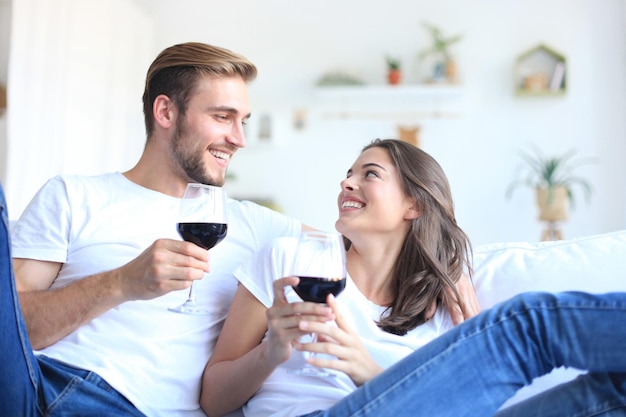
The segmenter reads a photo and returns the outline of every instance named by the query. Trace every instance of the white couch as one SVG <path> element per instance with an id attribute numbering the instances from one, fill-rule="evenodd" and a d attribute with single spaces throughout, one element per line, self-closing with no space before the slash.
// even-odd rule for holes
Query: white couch
<path id="1" fill-rule="evenodd" d="M 532 243 L 501 243 L 474 247 L 474 283 L 481 308 L 486 309 L 497 303 L 521 292 L 534 291 L 546 291 L 555 292 L 575 290 L 597 293 L 616 291 L 626 291 L 626 230 L 610 233 L 560 241 Z M 545 376 L 537 379 L 529 386 L 522 389 L 505 406 L 523 399 L 549 387 L 572 378 L 581 371 L 560 368 Z"/>

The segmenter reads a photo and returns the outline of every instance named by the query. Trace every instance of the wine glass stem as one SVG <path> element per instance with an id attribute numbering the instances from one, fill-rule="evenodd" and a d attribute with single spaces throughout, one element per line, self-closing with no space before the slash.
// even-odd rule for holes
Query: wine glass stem
<path id="1" fill-rule="evenodd" d="M 191 304 L 195 304 L 196 300 L 195 291 L 195 281 L 192 281 L 189 292 L 187 301 L 186 302 L 186 303 Z"/>

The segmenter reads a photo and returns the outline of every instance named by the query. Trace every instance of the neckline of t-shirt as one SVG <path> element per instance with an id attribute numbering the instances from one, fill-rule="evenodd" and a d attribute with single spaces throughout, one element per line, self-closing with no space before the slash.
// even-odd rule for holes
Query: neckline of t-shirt
<path id="1" fill-rule="evenodd" d="M 119 171 L 115 173 L 126 186 L 136 192 L 144 194 L 148 197 L 154 198 L 155 196 L 171 202 L 179 203 L 181 198 L 171 196 L 164 193 L 147 188 L 134 182 L 129 179 Z"/>
<path id="2" fill-rule="evenodd" d="M 346 274 L 347 277 L 346 288 L 351 287 L 355 294 L 360 298 L 362 302 L 372 314 L 380 316 L 387 310 L 388 306 L 382 306 L 368 299 L 359 289 L 351 277 L 349 273 Z"/>

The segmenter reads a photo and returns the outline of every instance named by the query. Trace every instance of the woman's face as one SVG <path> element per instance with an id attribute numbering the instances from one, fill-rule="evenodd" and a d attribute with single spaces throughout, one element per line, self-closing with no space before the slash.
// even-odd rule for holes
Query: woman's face
<path id="1" fill-rule="evenodd" d="M 341 191 L 338 198 L 339 217 L 335 225 L 337 230 L 353 242 L 360 236 L 378 235 L 397 234 L 403 239 L 410 225 L 410 220 L 418 216 L 413 202 L 402 190 L 399 173 L 386 149 L 378 147 L 372 147 L 361 153 L 348 172 L 346 178 L 341 183 Z"/>

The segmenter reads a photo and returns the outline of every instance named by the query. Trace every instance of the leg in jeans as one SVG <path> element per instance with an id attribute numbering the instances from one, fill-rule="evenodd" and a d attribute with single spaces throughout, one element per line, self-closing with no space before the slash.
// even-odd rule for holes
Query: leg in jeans
<path id="1" fill-rule="evenodd" d="M 553 417 L 563 417 L 562 409 L 564 405 L 569 409 L 578 411 L 577 416 L 601 416 L 622 417 L 626 416 L 626 405 L 624 405 L 624 397 L 626 397 L 626 374 L 597 373 L 589 373 L 578 376 L 571 381 L 561 384 L 499 411 L 494 417 L 526 417 L 530 416 Z"/>
<path id="2" fill-rule="evenodd" d="M 0 415 L 20 415 L 29 416 L 38 414 L 37 387 L 41 378 L 41 373 L 27 337 L 26 330 L 18 303 L 13 274 L 9 235 L 8 234 L 8 218 L 6 202 L 3 193 L 0 187 L 0 207 L 2 219 L 0 226 L 0 328 L 2 332 L 0 339 Z"/>
<path id="3" fill-rule="evenodd" d="M 0 226 L 0 328 L 2 333 L 0 337 L 0 416 L 48 416 L 79 417 L 86 416 L 101 417 L 114 415 L 135 416 L 144 416 L 137 409 L 96 374 L 85 370 L 73 368 L 48 358 L 35 356 L 32 351 L 19 305 L 14 280 L 8 228 L 8 216 L 4 194 L 0 185 L 0 208 L 2 220 Z"/>
<path id="4" fill-rule="evenodd" d="M 433 415 L 438 417 L 491 416 L 520 388 L 530 383 L 533 378 L 546 374 L 555 367 L 568 366 L 591 371 L 600 374 L 614 372 L 617 380 L 615 385 L 623 385 L 623 379 L 616 373 L 626 373 L 626 293 L 607 294 L 599 296 L 581 293 L 527 293 L 516 297 L 489 310 L 458 326 L 412 354 L 326 411 L 310 414 L 329 416 Z M 597 414 L 581 414 L 575 403 L 558 404 L 559 417 L 578 416 L 591 416 Z M 614 390 L 616 404 L 625 404 L 624 390 Z M 590 409 L 606 399 L 592 396 L 587 399 Z M 529 410 L 525 415 L 540 415 Z M 572 384 L 573 389 L 581 388 Z"/>

